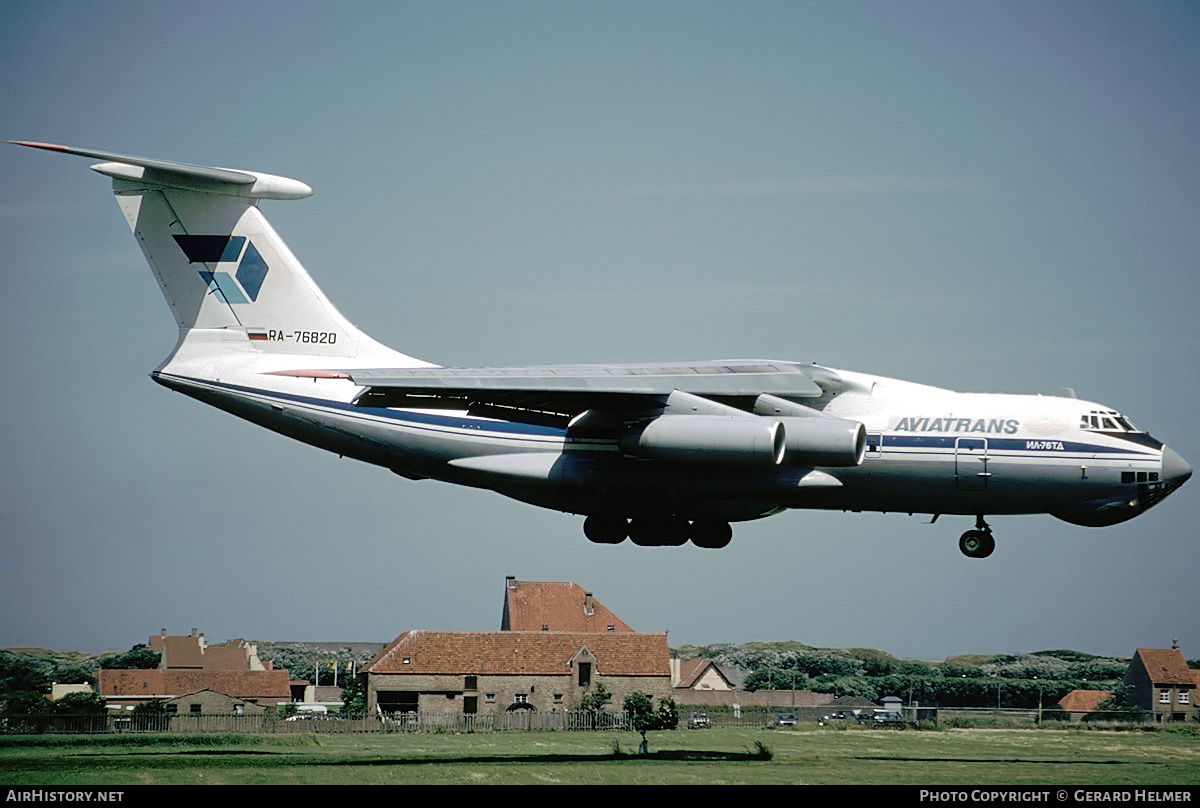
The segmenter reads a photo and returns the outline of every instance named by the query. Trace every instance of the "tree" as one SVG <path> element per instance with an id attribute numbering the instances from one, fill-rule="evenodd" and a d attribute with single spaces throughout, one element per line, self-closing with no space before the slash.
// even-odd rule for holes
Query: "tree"
<path id="1" fill-rule="evenodd" d="M 55 703 L 55 713 L 62 715 L 89 715 L 104 714 L 106 710 L 106 703 L 104 698 L 97 694 L 89 692 L 67 693 Z"/>
<path id="2" fill-rule="evenodd" d="M 108 669 L 157 669 L 161 660 L 161 652 L 154 650 L 143 644 L 136 644 L 127 653 L 101 657 L 99 661 L 101 667 Z"/>
<path id="3" fill-rule="evenodd" d="M 166 701 L 162 699 L 152 699 L 135 705 L 131 712 L 132 728 L 142 731 L 167 731 L 170 727 L 171 714 L 168 710 Z"/>
<path id="4" fill-rule="evenodd" d="M 585 691 L 579 707 L 583 710 L 591 712 L 599 712 L 612 701 L 612 694 L 602 682 L 596 682 Z"/>
<path id="5" fill-rule="evenodd" d="M 166 715 L 168 711 L 165 700 L 156 698 L 136 704 L 130 713 L 134 716 L 151 716 Z"/>
<path id="6" fill-rule="evenodd" d="M 367 696 L 365 683 L 362 677 L 356 676 L 349 679 L 342 691 L 341 698 L 343 704 L 341 711 L 343 715 L 361 716 L 367 714 Z"/>
<path id="7" fill-rule="evenodd" d="M 794 670 L 784 670 L 776 668 L 760 668 L 750 673 L 743 681 L 743 687 L 746 691 L 792 689 L 806 689 L 809 685 L 809 678 L 805 673 Z"/>
<path id="8" fill-rule="evenodd" d="M 639 748 L 639 755 L 646 755 L 648 751 L 647 731 L 663 729 L 676 729 L 678 725 L 678 714 L 674 700 L 669 698 L 662 699 L 657 710 L 654 708 L 652 699 L 644 693 L 634 692 L 624 699 L 623 708 L 629 716 L 633 729 L 640 733 L 642 739 Z"/>
<path id="9" fill-rule="evenodd" d="M 1125 686 L 1116 689 L 1110 697 L 1098 703 L 1094 711 L 1083 716 L 1082 721 L 1090 721 L 1112 719 L 1134 720 L 1144 718 L 1145 712 L 1133 697 L 1131 687 Z"/>
<path id="10" fill-rule="evenodd" d="M 638 751 L 638 755 L 647 755 L 648 751 L 647 731 L 654 728 L 655 720 L 652 701 L 647 695 L 636 691 L 625 698 L 623 704 L 624 709 L 629 716 L 633 729 L 641 734 L 641 743 Z"/>
<path id="11" fill-rule="evenodd" d="M 0 695 L 7 699 L 22 693 L 35 692 L 49 693 L 52 680 L 52 665 L 44 660 L 35 658 L 25 654 L 7 651 L 0 651 Z"/>
<path id="12" fill-rule="evenodd" d="M 661 700 L 656 714 L 658 719 L 659 729 L 664 729 L 673 730 L 677 729 L 679 722 L 679 717 L 676 703 L 672 698 L 666 697 Z"/>
<path id="13" fill-rule="evenodd" d="M 48 715 L 54 712 L 54 706 L 46 696 L 35 691 L 26 690 L 11 693 L 6 700 L 6 714 L 16 716 L 27 716 Z"/>

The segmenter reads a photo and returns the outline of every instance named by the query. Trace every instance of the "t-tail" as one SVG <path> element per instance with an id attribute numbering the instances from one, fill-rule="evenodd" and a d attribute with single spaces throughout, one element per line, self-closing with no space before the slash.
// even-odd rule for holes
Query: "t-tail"
<path id="1" fill-rule="evenodd" d="M 281 390 L 294 387 L 303 379 L 319 378 L 323 369 L 366 367 L 420 367 L 428 364 L 388 349 L 356 328 L 336 310 L 258 209 L 261 199 L 303 199 L 313 191 L 300 181 L 258 172 L 199 166 L 35 142 L 9 141 L 16 144 L 103 160 L 90 168 L 112 178 L 114 194 L 179 327 L 179 339 L 170 356 L 154 372 L 155 379 L 178 389 L 173 380 L 215 381 Z"/>

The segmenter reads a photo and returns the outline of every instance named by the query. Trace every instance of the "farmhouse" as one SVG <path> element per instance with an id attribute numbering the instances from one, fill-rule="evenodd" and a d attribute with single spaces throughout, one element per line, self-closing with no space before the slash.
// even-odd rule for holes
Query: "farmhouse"
<path id="1" fill-rule="evenodd" d="M 637 633 L 584 589 L 571 582 L 526 582 L 507 576 L 500 632 L 408 631 L 400 635 L 359 672 L 367 678 L 368 711 L 381 714 L 448 713 L 483 716 L 518 710 L 556 712 L 576 708 L 585 694 L 603 684 L 618 706 L 626 696 L 638 691 L 656 699 L 672 696 L 672 673 L 666 633 Z"/>
<path id="2" fill-rule="evenodd" d="M 446 713 L 487 715 L 516 710 L 559 711 L 576 707 L 588 689 L 602 683 L 618 705 L 629 694 L 639 691 L 656 699 L 671 696 L 671 675 L 666 633 L 602 632 L 598 633 L 535 631 L 461 632 L 455 631 L 409 631 L 402 634 L 360 671 L 367 677 L 368 711 L 375 713 Z"/>
<path id="3" fill-rule="evenodd" d="M 1144 710 L 1153 714 L 1156 721 L 1183 721 L 1196 714 L 1197 676 L 1199 672 L 1190 670 L 1179 648 L 1165 649 L 1137 649 L 1124 679 L 1124 685 L 1128 688 L 1133 699 Z"/>
<path id="4" fill-rule="evenodd" d="M 170 701 L 182 696 L 203 691 L 211 691 L 242 704 L 268 706 L 292 701 L 287 670 L 255 671 L 222 671 L 181 669 L 151 670 L 123 669 L 118 670 L 102 669 L 99 673 L 99 691 L 109 710 L 123 710 L 154 699 Z"/>
<path id="5" fill-rule="evenodd" d="M 190 635 L 170 635 L 164 627 L 158 635 L 149 637 L 149 647 L 161 653 L 160 669 L 225 670 L 262 671 L 272 667 L 269 662 L 265 664 L 260 661 L 257 654 L 257 645 L 236 639 L 220 645 L 208 645 L 203 634 L 193 628 Z"/>
<path id="6" fill-rule="evenodd" d="M 1096 711 L 1099 704 L 1112 696 L 1112 691 L 1104 690 L 1076 689 L 1071 691 L 1058 702 L 1058 706 L 1065 712 L 1070 722 L 1075 723 L 1082 721 L 1083 717 Z"/>
<path id="7" fill-rule="evenodd" d="M 676 657 L 671 659 L 673 685 L 678 689 L 701 691 L 732 691 L 737 688 L 720 666 L 710 659 L 698 658 L 683 660 Z"/>

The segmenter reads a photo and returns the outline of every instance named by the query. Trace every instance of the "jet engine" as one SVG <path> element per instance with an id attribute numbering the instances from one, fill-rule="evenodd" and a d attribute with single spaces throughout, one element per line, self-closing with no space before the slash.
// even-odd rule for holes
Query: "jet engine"
<path id="1" fill-rule="evenodd" d="M 863 424 L 847 419 L 828 416 L 816 418 L 786 417 L 779 419 L 785 430 L 785 461 L 788 465 L 838 467 L 851 467 L 859 465 L 863 461 L 866 445 L 866 431 Z"/>
<path id="2" fill-rule="evenodd" d="M 786 452 L 785 441 L 786 431 L 780 419 L 748 416 L 670 415 L 666 414 L 627 432 L 620 441 L 620 448 L 628 454 L 664 460 L 726 464 L 777 466 L 783 462 Z"/>

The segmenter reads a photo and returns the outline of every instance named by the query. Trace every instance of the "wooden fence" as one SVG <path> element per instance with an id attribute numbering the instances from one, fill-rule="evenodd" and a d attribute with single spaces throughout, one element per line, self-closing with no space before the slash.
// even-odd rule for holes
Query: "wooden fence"
<path id="1" fill-rule="evenodd" d="M 551 730 L 570 731 L 631 730 L 628 714 L 571 710 L 552 712 L 520 710 L 489 715 L 468 715 L 457 713 L 410 713 L 378 716 L 356 717 L 304 714 L 281 718 L 272 713 L 253 715 L 212 715 L 206 714 L 158 715 L 0 716 L 0 734 L 217 733 L 379 733 L 488 732 Z"/>

